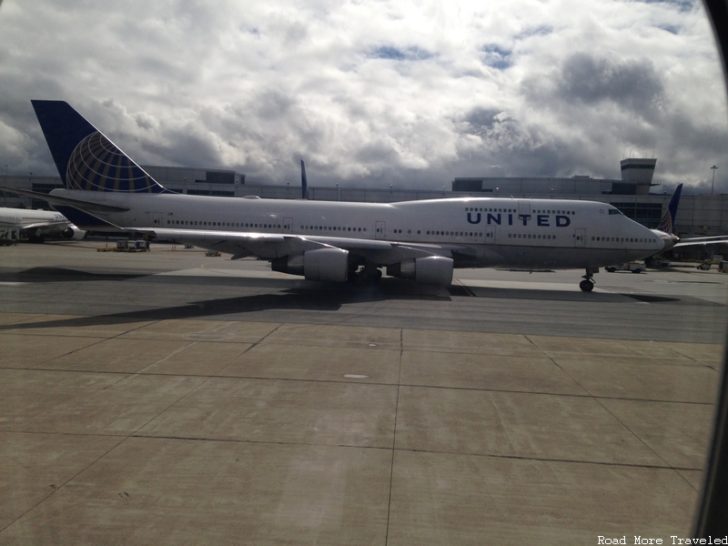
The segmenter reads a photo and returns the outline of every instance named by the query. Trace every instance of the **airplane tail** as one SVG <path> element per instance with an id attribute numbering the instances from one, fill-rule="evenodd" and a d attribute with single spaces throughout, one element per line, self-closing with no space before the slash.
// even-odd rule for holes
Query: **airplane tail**
<path id="1" fill-rule="evenodd" d="M 143 193 L 163 193 L 168 191 L 126 154 L 86 120 L 67 103 L 63 101 L 31 100 L 32 104 L 59 173 L 66 189 L 112 192 Z"/>
<path id="2" fill-rule="evenodd" d="M 304 160 L 302 159 L 300 160 L 301 172 L 301 186 L 302 194 L 301 198 L 305 200 L 309 198 L 306 173 Z"/>
<path id="3" fill-rule="evenodd" d="M 677 212 L 683 185 L 682 183 L 677 186 L 670 200 L 667 210 L 662 217 L 658 226 L 657 229 L 665 233 L 673 234 L 675 230 Z"/>

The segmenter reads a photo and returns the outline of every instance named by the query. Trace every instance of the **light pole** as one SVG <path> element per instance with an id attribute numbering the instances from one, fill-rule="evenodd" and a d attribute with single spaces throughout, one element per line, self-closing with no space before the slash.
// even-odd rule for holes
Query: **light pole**
<path id="1" fill-rule="evenodd" d="M 711 168 L 712 172 L 711 194 L 712 196 L 714 193 L 714 187 L 716 171 L 717 171 L 718 167 L 717 165 L 713 165 Z"/>

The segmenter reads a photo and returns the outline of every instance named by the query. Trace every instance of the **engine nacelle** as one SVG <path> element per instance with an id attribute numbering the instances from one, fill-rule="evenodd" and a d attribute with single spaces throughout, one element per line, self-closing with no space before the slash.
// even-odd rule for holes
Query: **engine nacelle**
<path id="1" fill-rule="evenodd" d="M 74 240 L 83 240 L 86 234 L 86 231 L 80 229 L 72 224 L 64 230 L 62 234 L 64 238 Z"/>
<path id="2" fill-rule="evenodd" d="M 348 278 L 349 267 L 348 262 L 348 250 L 336 248 L 323 248 L 305 252 L 303 255 L 289 256 L 272 260 L 271 265 L 272 270 L 291 274 L 304 275 L 307 280 L 320 281 L 345 282 Z"/>
<path id="3" fill-rule="evenodd" d="M 415 280 L 417 282 L 444 286 L 448 286 L 452 283 L 453 267 L 453 259 L 440 256 L 430 256 L 403 262 L 387 267 L 387 271 L 390 275 L 402 278 Z"/>

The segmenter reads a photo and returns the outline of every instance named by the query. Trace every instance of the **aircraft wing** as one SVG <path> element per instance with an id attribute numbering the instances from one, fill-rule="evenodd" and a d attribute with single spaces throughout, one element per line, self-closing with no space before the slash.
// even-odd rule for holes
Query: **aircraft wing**
<path id="1" fill-rule="evenodd" d="M 347 250 L 353 255 L 360 256 L 369 262 L 379 265 L 385 265 L 397 263 L 403 260 L 431 256 L 439 256 L 450 257 L 453 253 L 453 249 L 443 245 L 403 243 L 387 241 L 341 237 L 315 236 L 291 234 L 273 234 L 269 233 L 179 229 L 169 228 L 123 228 L 127 230 L 148 235 L 157 240 L 188 243 L 208 249 L 231 254 L 233 259 L 251 256 L 269 260 L 286 256 L 299 255 L 307 251 L 323 248 L 337 248 Z"/>
<path id="2" fill-rule="evenodd" d="M 50 229 L 51 228 L 60 228 L 68 226 L 70 223 L 67 219 L 62 221 L 40 221 L 29 223 L 19 223 L 0 221 L 0 226 L 13 228 L 23 230 Z"/>
<path id="3" fill-rule="evenodd" d="M 728 236 L 712 236 L 710 237 L 700 237 L 694 238 L 680 239 L 672 248 L 677 248 L 689 246 L 703 246 L 715 244 L 728 244 Z"/>
<path id="4" fill-rule="evenodd" d="M 64 205 L 76 208 L 80 210 L 92 212 L 124 212 L 129 210 L 126 208 L 99 203 L 91 201 L 81 200 L 28 190 L 14 188 L 0 187 L 0 191 L 37 198 L 55 205 Z"/>

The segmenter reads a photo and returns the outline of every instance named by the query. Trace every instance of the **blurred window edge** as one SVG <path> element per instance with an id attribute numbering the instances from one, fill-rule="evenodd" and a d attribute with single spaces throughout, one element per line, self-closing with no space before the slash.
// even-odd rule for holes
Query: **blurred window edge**
<path id="1" fill-rule="evenodd" d="M 728 330 L 723 349 L 723 363 L 715 407 L 712 436 L 704 472 L 702 494 L 699 499 L 694 521 L 693 537 L 707 538 L 725 537 L 728 533 L 728 375 L 725 370 L 728 359 Z M 726 97 L 728 97 L 728 67 L 726 63 L 728 56 L 728 0 L 703 0 L 704 6 L 712 25 L 717 46 L 721 59 Z"/>

